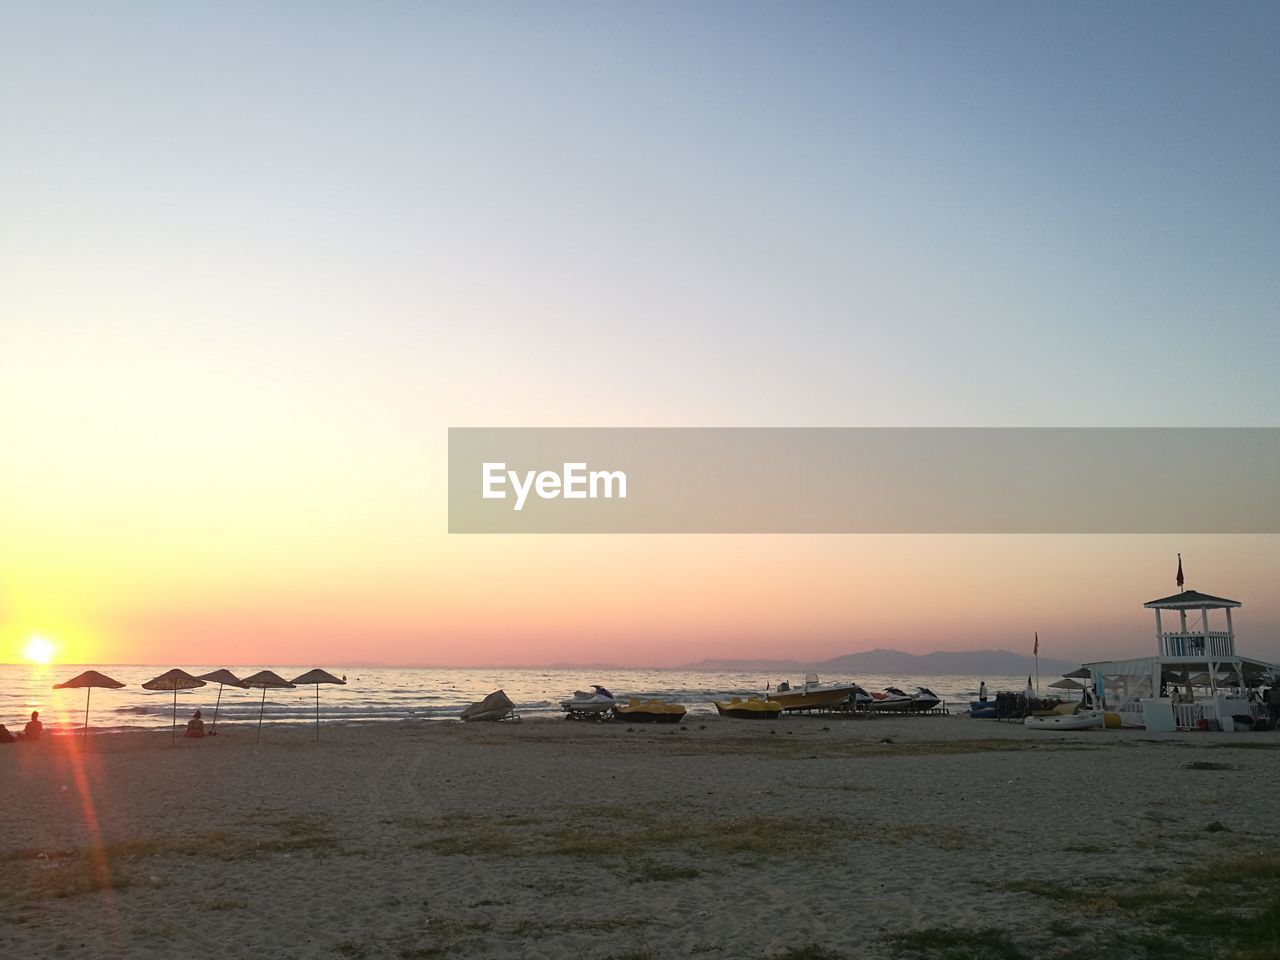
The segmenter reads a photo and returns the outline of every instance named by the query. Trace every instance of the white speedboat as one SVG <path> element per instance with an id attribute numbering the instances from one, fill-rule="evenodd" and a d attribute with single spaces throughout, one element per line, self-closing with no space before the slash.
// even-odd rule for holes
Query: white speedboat
<path id="1" fill-rule="evenodd" d="M 820 683 L 817 675 L 812 673 L 807 675 L 802 685 L 793 688 L 787 681 L 780 681 L 774 691 L 770 694 L 769 699 L 781 704 L 783 711 L 829 710 L 838 707 L 847 701 L 858 688 L 856 683 Z"/>
<path id="2" fill-rule="evenodd" d="M 1028 728 L 1042 730 L 1081 730 L 1102 727 L 1105 721 L 1104 710 L 1085 710 L 1076 713 L 1062 714 L 1052 714 L 1041 716 L 1029 716 L 1024 719 L 1024 723 Z"/>
<path id="3" fill-rule="evenodd" d="M 569 719 L 602 719 L 615 705 L 615 698 L 607 689 L 599 685 L 593 685 L 591 692 L 575 691 L 571 698 L 561 701 L 561 707 Z"/>

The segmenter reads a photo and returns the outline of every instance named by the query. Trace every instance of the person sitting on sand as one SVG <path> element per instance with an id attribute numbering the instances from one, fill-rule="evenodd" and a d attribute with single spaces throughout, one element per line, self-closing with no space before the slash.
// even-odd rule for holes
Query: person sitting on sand
<path id="1" fill-rule="evenodd" d="M 205 734 L 201 711 L 197 709 L 193 716 L 189 721 L 185 733 L 185 737 L 198 738 L 203 738 Z"/>
<path id="2" fill-rule="evenodd" d="M 17 738 L 10 732 L 4 724 L 0 724 L 0 743 L 11 743 L 15 742 Z"/>
<path id="3" fill-rule="evenodd" d="M 35 741 L 40 739 L 43 731 L 43 724 L 39 719 L 39 715 L 38 711 L 33 711 L 30 720 L 26 725 L 24 729 L 23 738 L 29 741 Z"/>

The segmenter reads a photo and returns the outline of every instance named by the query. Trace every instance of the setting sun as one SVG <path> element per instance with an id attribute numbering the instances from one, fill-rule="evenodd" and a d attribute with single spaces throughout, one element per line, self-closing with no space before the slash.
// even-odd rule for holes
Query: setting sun
<path id="1" fill-rule="evenodd" d="M 54 651 L 54 645 L 47 639 L 38 635 L 33 635 L 29 640 L 25 648 L 24 655 L 31 662 L 42 664 L 47 664 L 51 661 Z"/>

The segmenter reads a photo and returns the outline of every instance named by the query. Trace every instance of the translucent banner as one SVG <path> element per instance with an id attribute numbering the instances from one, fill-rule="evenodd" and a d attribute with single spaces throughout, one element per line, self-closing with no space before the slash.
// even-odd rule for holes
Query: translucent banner
<path id="1" fill-rule="evenodd" d="M 449 530 L 454 533 L 1280 533 L 1280 429 L 1270 428 L 455 428 L 449 430 Z"/>

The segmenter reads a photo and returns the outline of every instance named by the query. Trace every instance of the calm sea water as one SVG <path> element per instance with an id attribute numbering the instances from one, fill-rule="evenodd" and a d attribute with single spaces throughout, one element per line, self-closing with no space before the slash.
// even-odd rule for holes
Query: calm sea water
<path id="1" fill-rule="evenodd" d="M 320 716 L 323 721 L 346 723 L 453 719 L 467 706 L 501 687 L 525 716 L 558 715 L 559 701 L 595 683 L 607 686 L 616 696 L 653 696 L 684 703 L 692 714 L 714 714 L 713 699 L 759 694 L 766 684 L 787 678 L 794 684 L 803 679 L 762 674 L 673 670 L 612 669 L 597 673 L 589 670 L 507 669 L 349 668 L 326 664 L 328 672 L 347 677 L 347 686 L 320 686 Z M 67 666 L 0 665 L 0 722 L 18 730 L 35 709 L 49 729 L 79 728 L 84 722 L 85 690 L 52 690 L 55 683 L 72 678 L 89 667 Z M 164 727 L 171 722 L 173 693 L 142 690 L 141 684 L 166 671 L 166 667 L 130 665 L 94 668 L 127 685 L 121 689 L 94 689 L 90 697 L 90 731 Z M 930 676 L 831 676 L 822 676 L 823 682 L 855 679 L 871 692 L 895 685 L 911 693 L 918 684 L 928 687 L 958 710 L 965 708 L 984 678 L 993 694 L 998 689 L 1022 690 L 1026 677 Z M 315 686 L 266 691 L 265 719 L 272 722 L 301 723 L 315 719 Z M 257 720 L 262 691 L 226 687 L 222 693 L 218 724 Z M 218 694 L 217 684 L 177 694 L 179 720 L 202 708 L 208 726 Z M 269 668 L 287 679 L 300 675 L 310 667 L 273 667 Z M 230 665 L 232 672 L 241 677 L 257 672 L 262 666 Z M 209 672 L 221 665 L 183 667 L 195 675 Z"/>

